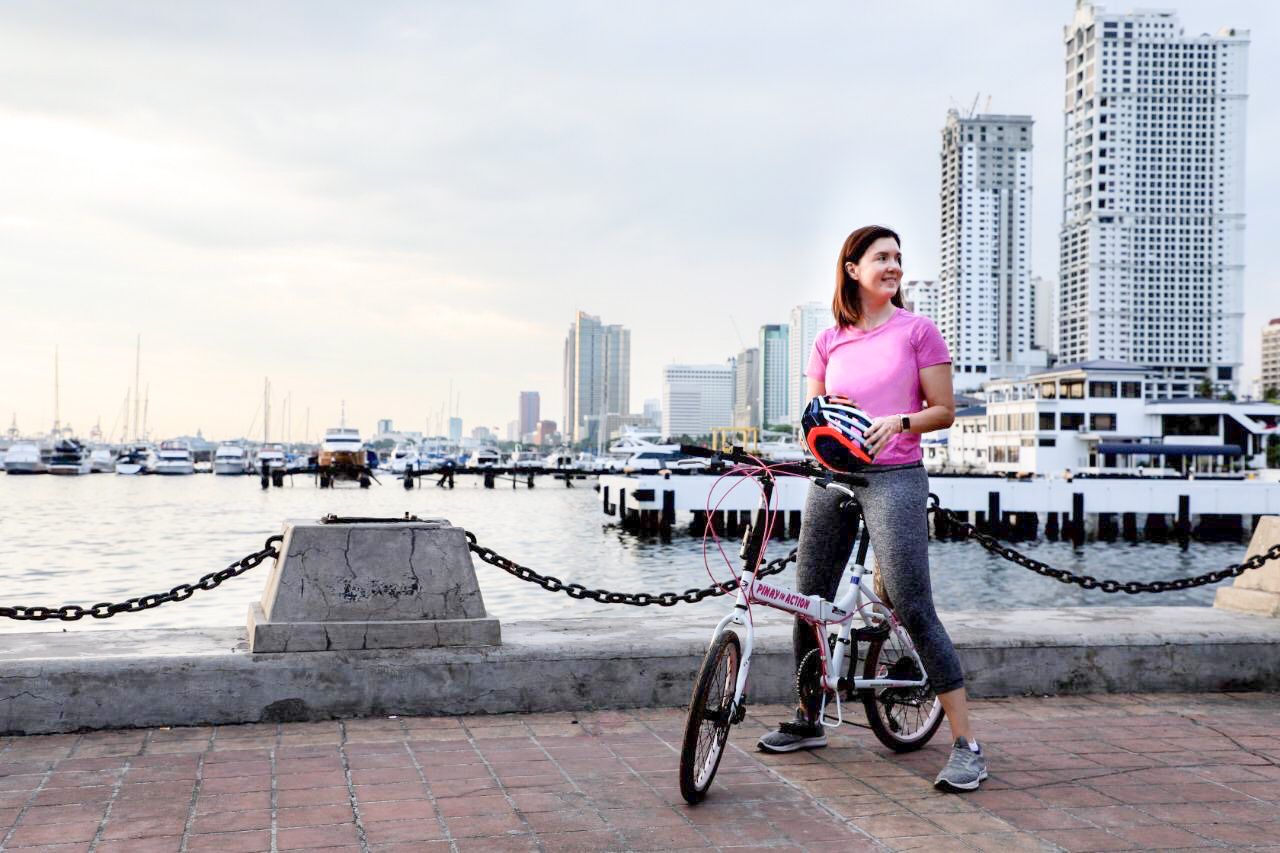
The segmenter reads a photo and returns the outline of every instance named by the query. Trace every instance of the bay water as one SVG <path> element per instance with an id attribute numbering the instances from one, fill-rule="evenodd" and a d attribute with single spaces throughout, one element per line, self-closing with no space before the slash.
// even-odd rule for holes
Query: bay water
<path id="1" fill-rule="evenodd" d="M 260 489 L 257 478 L 209 475 L 128 477 L 101 474 L 76 477 L 0 475 L 0 606 L 90 604 L 158 592 L 197 578 L 257 549 L 289 519 L 316 519 L 326 515 L 440 517 L 475 533 L 481 543 L 540 572 L 590 587 L 621 591 L 678 592 L 709 584 L 708 565 L 717 579 L 728 579 L 731 569 L 716 550 L 704 555 L 703 538 L 687 534 L 684 516 L 670 542 L 621 530 L 616 519 L 603 515 L 593 480 L 579 480 L 571 490 L 551 478 L 538 478 L 538 487 L 484 489 L 477 477 L 459 476 L 455 490 L 437 488 L 428 477 L 412 492 L 385 475 L 381 486 L 319 490 L 309 476 L 293 476 L 283 488 Z M 1069 606 L 1210 605 L 1214 587 L 1155 595 L 1106 594 L 1056 582 L 986 553 L 974 542 L 930 542 L 934 599 L 940 611 Z M 1193 543 L 1186 552 L 1171 544 L 1090 543 L 1082 547 L 1043 541 L 1016 543 L 1017 548 L 1058 568 L 1122 580 L 1170 579 L 1205 572 L 1243 559 L 1241 543 Z M 0 632 L 68 631 L 244 625 L 248 603 L 260 599 L 271 561 L 215 590 L 141 613 L 68 623 L 0 621 Z M 487 610 L 505 622 L 543 618 L 603 615 L 652 619 L 657 631 L 667 608 L 603 605 L 547 591 L 475 561 Z M 692 607 L 707 615 L 709 629 L 729 602 L 715 597 Z M 769 557 L 786 555 L 795 541 L 771 542 Z M 725 542 L 724 550 L 737 572 L 736 543 Z M 779 580 L 794 584 L 793 566 Z"/>

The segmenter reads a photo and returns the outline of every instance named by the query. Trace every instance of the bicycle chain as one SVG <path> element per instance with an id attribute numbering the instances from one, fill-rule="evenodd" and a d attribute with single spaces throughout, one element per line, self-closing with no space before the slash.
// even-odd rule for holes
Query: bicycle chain
<path id="1" fill-rule="evenodd" d="M 1097 589 L 1107 593 L 1123 592 L 1128 594 L 1153 593 L 1190 589 L 1222 581 L 1261 567 L 1269 561 L 1280 560 L 1280 543 L 1273 545 L 1266 551 L 1249 558 L 1242 562 L 1200 575 L 1166 581 L 1158 580 L 1149 582 L 1131 581 L 1123 582 L 1112 579 L 1100 579 L 1087 575 L 1078 575 L 1066 570 L 1055 568 L 1025 555 L 1006 545 L 1001 544 L 996 538 L 979 530 L 974 524 L 960 518 L 952 511 L 941 507 L 936 495 L 931 494 L 929 511 L 946 516 L 951 524 L 960 529 L 966 538 L 973 538 L 986 550 L 1022 567 L 1064 583 L 1073 583 L 1087 590 Z"/>
<path id="2" fill-rule="evenodd" d="M 21 621 L 42 621 L 52 619 L 64 621 L 76 621 L 86 616 L 102 619 L 122 613 L 133 613 L 158 607 L 166 603 L 184 601 L 200 590 L 210 591 L 218 587 L 225 581 L 238 576 L 256 567 L 269 558 L 279 558 L 279 552 L 275 545 L 283 541 L 283 536 L 278 534 L 267 538 L 264 548 L 231 563 L 227 568 L 206 574 L 193 584 L 179 584 L 166 592 L 137 596 L 118 603 L 103 602 L 87 607 L 76 605 L 67 605 L 60 607 L 27 606 L 0 607 L 0 617 Z"/>
<path id="3" fill-rule="evenodd" d="M 736 590 L 739 585 L 738 578 L 704 588 L 691 588 L 682 593 L 669 592 L 655 593 L 625 593 L 599 589 L 590 589 L 579 583 L 567 583 L 551 575 L 544 575 L 504 557 L 487 547 L 478 544 L 475 534 L 465 531 L 469 547 L 483 562 L 497 567 L 522 580 L 540 585 L 549 591 L 562 592 L 577 600 L 589 599 L 606 604 L 623 604 L 637 606 L 657 605 L 667 607 L 682 603 L 696 603 L 710 597 L 722 596 Z M 796 560 L 796 549 L 788 554 L 763 564 L 757 572 L 757 578 L 781 573 L 788 564 Z"/>

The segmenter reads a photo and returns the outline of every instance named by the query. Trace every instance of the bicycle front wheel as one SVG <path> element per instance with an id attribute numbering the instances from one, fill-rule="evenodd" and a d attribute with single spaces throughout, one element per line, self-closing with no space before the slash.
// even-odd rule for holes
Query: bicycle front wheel
<path id="1" fill-rule="evenodd" d="M 701 667 L 690 704 L 683 741 L 680 764 L 680 789 L 683 797 L 691 806 L 703 800 L 718 768 L 732 721 L 732 707 L 741 657 L 740 642 L 736 634 L 727 630 L 717 636 L 708 650 Z"/>
<path id="2" fill-rule="evenodd" d="M 937 731 L 943 720 L 943 707 L 927 681 L 922 687 L 863 688 L 860 692 L 871 729 L 881 743 L 896 752 L 908 752 L 924 747 Z M 920 680 L 924 675 L 906 645 L 891 629 L 884 637 L 873 640 L 869 646 L 863 670 L 863 678 L 871 679 Z"/>

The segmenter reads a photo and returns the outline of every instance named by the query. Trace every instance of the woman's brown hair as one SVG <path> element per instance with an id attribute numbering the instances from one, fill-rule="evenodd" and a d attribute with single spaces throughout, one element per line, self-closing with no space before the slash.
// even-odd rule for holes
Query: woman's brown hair
<path id="1" fill-rule="evenodd" d="M 882 238 L 892 238 L 901 246 L 899 235 L 891 229 L 883 226 L 873 225 L 860 228 L 851 233 L 845 240 L 838 258 L 835 293 L 832 305 L 832 311 L 837 324 L 841 328 L 854 326 L 862 318 L 862 309 L 859 283 L 848 274 L 846 267 L 847 262 L 857 264 L 873 243 Z M 904 307 L 900 286 L 891 299 L 892 304 L 900 308 Z"/>

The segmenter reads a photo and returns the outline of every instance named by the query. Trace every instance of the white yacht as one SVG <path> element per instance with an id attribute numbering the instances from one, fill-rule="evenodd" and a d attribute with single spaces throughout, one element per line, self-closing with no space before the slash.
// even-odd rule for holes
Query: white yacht
<path id="1" fill-rule="evenodd" d="M 190 445 L 184 441 L 165 441 L 160 444 L 154 466 L 154 473 L 164 475 L 185 475 L 194 474 L 195 468 L 193 455 Z"/>
<path id="2" fill-rule="evenodd" d="M 394 474 L 402 475 L 407 471 L 415 471 L 420 470 L 420 458 L 417 444 L 411 441 L 402 441 L 395 446 L 390 459 L 387 464 L 388 470 Z"/>
<path id="3" fill-rule="evenodd" d="M 54 445 L 52 454 L 47 462 L 47 471 L 51 474 L 66 476 L 82 475 L 90 473 L 91 465 L 87 449 L 76 440 L 63 438 L 57 441 Z"/>
<path id="4" fill-rule="evenodd" d="M 249 456 L 245 448 L 242 444 L 231 442 L 222 442 L 216 449 L 213 459 L 212 471 L 216 475 L 243 475 L 251 472 L 251 464 Z"/>
<path id="5" fill-rule="evenodd" d="M 543 466 L 543 460 L 536 452 L 524 450 L 518 450 L 512 455 L 511 464 L 513 468 L 539 468 Z"/>
<path id="6" fill-rule="evenodd" d="M 609 446 L 608 455 L 616 460 L 628 460 L 641 452 L 653 452 L 673 454 L 679 452 L 680 448 L 678 444 L 666 444 L 660 443 L 661 435 L 658 431 L 631 429 L 624 428 L 623 432 L 620 438 Z"/>
<path id="7" fill-rule="evenodd" d="M 287 468 L 287 459 L 284 445 L 277 443 L 266 443 L 259 448 L 253 470 L 261 472 L 264 466 L 270 471 L 279 468 Z"/>
<path id="8" fill-rule="evenodd" d="M 7 473 L 16 475 L 45 473 L 46 466 L 41 454 L 41 447 L 35 442 L 23 441 L 13 443 L 4 454 L 4 468 Z"/>
<path id="9" fill-rule="evenodd" d="M 142 442 L 124 447 L 116 457 L 114 469 L 116 474 L 131 476 L 152 473 L 156 461 L 154 449 L 149 445 Z"/>
<path id="10" fill-rule="evenodd" d="M 565 448 L 561 448 L 552 452 L 543 458 L 542 463 L 542 467 L 550 469 L 566 469 L 573 468 L 575 463 L 575 458 L 571 450 Z"/>
<path id="11" fill-rule="evenodd" d="M 470 459 L 470 467 L 477 468 L 490 468 L 500 466 L 502 460 L 501 455 L 497 449 L 490 447 L 481 447 L 474 452 Z"/>
<path id="12" fill-rule="evenodd" d="M 757 452 L 762 456 L 777 462 L 803 461 L 807 453 L 805 446 L 791 435 L 783 433 L 777 434 L 764 434 L 763 438 L 756 447 Z"/>
<path id="13" fill-rule="evenodd" d="M 115 468 L 116 454 L 111 447 L 100 445 L 91 450 L 89 456 L 91 473 L 109 473 L 113 472 Z"/>

